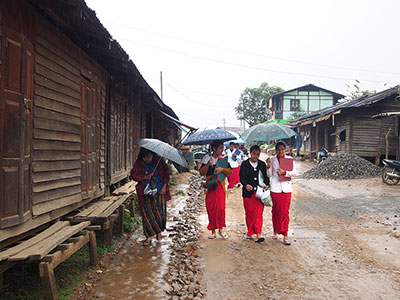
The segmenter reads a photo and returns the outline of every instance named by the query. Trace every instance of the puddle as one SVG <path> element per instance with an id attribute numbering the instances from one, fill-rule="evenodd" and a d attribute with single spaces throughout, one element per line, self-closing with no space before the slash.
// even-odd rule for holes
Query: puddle
<path id="1" fill-rule="evenodd" d="M 153 241 L 151 247 L 143 247 L 140 243 L 144 238 L 141 227 L 133 233 L 122 248 L 119 254 L 105 273 L 95 289 L 97 295 L 104 299 L 134 299 L 136 300 L 165 299 L 165 292 L 169 287 L 168 283 L 163 279 L 167 271 L 171 253 L 170 246 L 172 242 L 172 237 L 169 237 L 169 231 L 164 231 L 162 242 Z M 168 215 L 167 228 L 175 224 L 173 218 L 179 215 L 179 211 L 185 206 L 186 195 L 174 195 L 174 192 L 181 190 L 187 192 L 189 185 L 185 184 L 180 184 L 173 188 L 173 199 L 167 202 L 167 211 Z"/>

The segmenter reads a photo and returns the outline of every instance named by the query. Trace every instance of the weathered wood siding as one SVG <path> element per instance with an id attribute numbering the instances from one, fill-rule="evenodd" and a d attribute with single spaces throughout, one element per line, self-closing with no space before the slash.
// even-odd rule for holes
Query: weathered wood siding
<path id="1" fill-rule="evenodd" d="M 104 93 L 105 87 L 103 76 L 99 67 L 83 52 L 67 38 L 55 28 L 38 16 L 36 30 L 37 34 L 35 60 L 33 112 L 34 117 L 33 128 L 33 161 L 32 166 L 33 214 L 38 215 L 79 202 L 83 199 L 97 196 L 104 186 L 104 171 L 105 143 L 104 135 L 105 99 Z"/>

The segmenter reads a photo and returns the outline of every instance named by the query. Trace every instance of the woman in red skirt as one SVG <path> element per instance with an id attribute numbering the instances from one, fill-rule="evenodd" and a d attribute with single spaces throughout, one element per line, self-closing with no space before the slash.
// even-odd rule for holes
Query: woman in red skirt
<path id="1" fill-rule="evenodd" d="M 263 216 L 264 204 L 256 196 L 257 187 L 260 185 L 259 180 L 259 172 L 262 173 L 264 180 L 265 190 L 268 190 L 269 180 L 267 173 L 267 166 L 263 161 L 259 160 L 260 152 L 260 147 L 256 145 L 250 148 L 250 158 L 242 163 L 240 170 L 240 181 L 242 185 L 242 194 L 246 217 L 247 233 L 247 239 L 253 240 L 253 236 L 255 235 L 255 240 L 258 244 L 266 240 L 261 236 L 263 221 Z"/>
<path id="2" fill-rule="evenodd" d="M 297 175 L 294 160 L 292 163 L 292 170 L 286 170 L 281 167 L 282 159 L 293 159 L 292 157 L 285 155 L 286 147 L 285 143 L 280 141 L 276 145 L 276 155 L 269 159 L 267 159 L 268 171 L 268 175 L 270 178 L 270 184 L 271 196 L 273 204 L 272 209 L 272 220 L 274 233 L 272 238 L 277 240 L 278 234 L 283 235 L 283 242 L 286 246 L 291 244 L 288 239 L 289 213 L 291 198 L 292 187 L 290 178 Z"/>
<path id="3" fill-rule="evenodd" d="M 218 179 L 217 188 L 212 190 L 207 190 L 206 195 L 206 207 L 209 219 L 209 223 L 207 227 L 211 232 L 209 239 L 213 239 L 216 238 L 216 231 L 218 228 L 218 234 L 224 239 L 229 238 L 222 228 L 226 227 L 225 218 L 226 185 L 226 178 L 220 182 Z M 207 182 L 215 174 L 223 173 L 227 176 L 232 174 L 232 168 L 222 168 L 217 166 L 217 162 L 221 157 L 224 147 L 223 142 L 219 140 L 213 142 L 211 145 L 212 153 L 209 155 L 205 155 L 202 160 L 202 166 L 199 171 L 202 176 L 206 176 Z"/>

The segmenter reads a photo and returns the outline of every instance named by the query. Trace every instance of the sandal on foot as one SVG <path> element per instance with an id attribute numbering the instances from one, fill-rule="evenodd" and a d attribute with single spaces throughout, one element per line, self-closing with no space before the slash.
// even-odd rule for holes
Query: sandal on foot
<path id="1" fill-rule="evenodd" d="M 248 240 L 253 240 L 253 237 L 251 236 L 246 235 L 245 239 Z"/>
<path id="2" fill-rule="evenodd" d="M 225 233 L 221 234 L 223 233 L 219 232 L 220 237 L 224 240 L 227 240 L 228 239 L 228 235 Z"/>
<path id="3" fill-rule="evenodd" d="M 284 240 L 283 243 L 285 245 L 290 246 L 291 244 L 292 243 L 286 240 Z"/>
<path id="4" fill-rule="evenodd" d="M 212 234 L 208 236 L 208 239 L 215 239 L 216 238 L 216 234 Z"/>
<path id="5" fill-rule="evenodd" d="M 151 243 L 151 239 L 150 241 L 146 241 L 146 240 L 142 242 L 142 245 L 145 246 L 149 246 Z"/>
<path id="6" fill-rule="evenodd" d="M 263 237 L 261 237 L 254 242 L 259 243 L 261 243 L 265 241 L 265 238 Z"/>
<path id="7" fill-rule="evenodd" d="M 278 238 L 278 236 L 276 235 L 274 235 L 270 237 L 274 240 L 277 240 Z"/>
<path id="8" fill-rule="evenodd" d="M 158 233 L 156 237 L 157 241 L 161 241 L 162 239 L 162 237 L 161 232 L 159 235 Z"/>

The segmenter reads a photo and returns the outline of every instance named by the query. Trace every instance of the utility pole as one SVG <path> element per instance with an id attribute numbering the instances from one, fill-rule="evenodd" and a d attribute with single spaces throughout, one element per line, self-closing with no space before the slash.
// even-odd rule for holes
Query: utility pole
<path id="1" fill-rule="evenodd" d="M 226 129 L 226 127 L 225 118 L 223 118 L 223 127 L 225 131 Z"/>
<path id="2" fill-rule="evenodd" d="M 161 100 L 163 100 L 163 84 L 162 71 L 160 71 L 160 80 L 161 90 L 161 94 L 160 97 L 161 95 Z"/>

